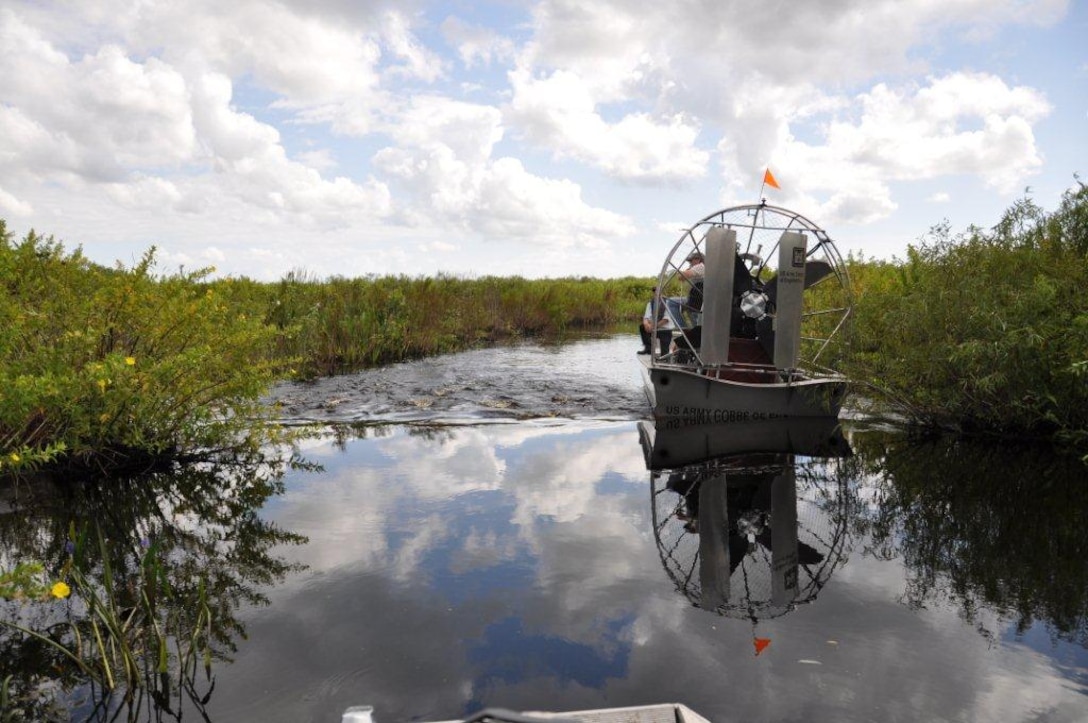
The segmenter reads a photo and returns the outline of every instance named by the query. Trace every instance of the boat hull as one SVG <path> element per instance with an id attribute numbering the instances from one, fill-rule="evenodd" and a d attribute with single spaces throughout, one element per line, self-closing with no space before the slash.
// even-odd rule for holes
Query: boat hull
<path id="1" fill-rule="evenodd" d="M 767 420 L 802 417 L 837 417 L 847 392 L 847 380 L 839 376 L 814 377 L 786 382 L 754 383 L 727 378 L 717 378 L 680 366 L 654 365 L 649 360 L 641 359 L 647 396 L 656 420 L 677 420 L 684 424 L 711 424 Z"/>

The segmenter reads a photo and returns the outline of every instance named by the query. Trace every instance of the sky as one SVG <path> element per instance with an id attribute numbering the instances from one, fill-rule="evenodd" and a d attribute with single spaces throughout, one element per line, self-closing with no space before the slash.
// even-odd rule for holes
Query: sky
<path id="1" fill-rule="evenodd" d="M 366 0 L 137 0 L 0 1 L 0 216 L 18 237 L 33 228 L 103 264 L 133 265 L 153 245 L 161 272 L 214 267 L 214 275 L 276 280 L 293 271 L 315 278 L 373 275 L 654 276 L 683 230 L 721 208 L 761 200 L 799 212 L 827 230 L 843 254 L 892 260 L 944 220 L 957 230 L 993 226 L 1010 203 L 1027 196 L 1049 211 L 1088 169 L 1088 0 L 737 0 L 648 3 L 631 0 Z M 768 167 L 781 188 L 761 187 Z"/>

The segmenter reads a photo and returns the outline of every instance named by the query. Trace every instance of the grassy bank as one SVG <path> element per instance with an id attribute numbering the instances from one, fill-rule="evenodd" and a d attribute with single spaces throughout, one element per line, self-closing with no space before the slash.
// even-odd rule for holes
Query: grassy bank
<path id="1" fill-rule="evenodd" d="M 313 280 L 293 273 L 275 285 L 250 285 L 251 296 L 242 304 L 264 309 L 266 323 L 277 331 L 273 358 L 298 360 L 300 373 L 328 374 L 406 359 L 439 354 L 522 337 L 559 337 L 571 331 L 607 329 L 639 319 L 653 283 L 649 280 L 632 278 L 608 280 L 586 278 L 541 280 L 488 277 L 472 280 L 442 275 L 435 278 L 381 277 L 354 279 Z"/>
<path id="2" fill-rule="evenodd" d="M 242 279 L 210 280 L 210 270 L 162 274 L 156 269 L 153 249 L 134 267 L 103 268 L 53 239 L 32 233 L 16 241 L 0 220 L 0 322 L 6 333 L 0 336 L 0 475 L 56 462 L 107 469 L 200 450 L 254 447 L 276 433 L 258 399 L 278 379 L 328 374 L 524 337 L 557 336 L 577 330 L 612 328 L 638 319 L 653 282 L 647 279 L 560 279 L 556 280 L 381 277 L 317 280 L 295 273 L 274 284 Z"/>
<path id="3" fill-rule="evenodd" d="M 0 475 L 56 461 L 107 467 L 201 450 L 258 446 L 275 432 L 258 400 L 272 382 L 291 377 L 322 375 L 526 337 L 555 337 L 583 329 L 634 328 L 654 281 L 650 278 L 529 280 L 520 278 L 388 277 L 314 279 L 296 272 L 273 284 L 245 279 L 211 279 L 209 270 L 163 274 L 156 269 L 153 249 L 134 267 L 103 268 L 54 240 L 32 233 L 16 241 L 0 220 L 0 371 Z M 1015 204 L 996 227 L 956 233 L 940 225 L 901 261 L 850 260 L 856 300 L 852 345 L 836 350 L 836 363 L 856 381 L 903 403 L 917 426 L 1085 442 L 1088 438 L 1088 239 L 1088 191 L 1081 185 L 1067 193 L 1056 211 L 1048 213 L 1026 200 Z"/>

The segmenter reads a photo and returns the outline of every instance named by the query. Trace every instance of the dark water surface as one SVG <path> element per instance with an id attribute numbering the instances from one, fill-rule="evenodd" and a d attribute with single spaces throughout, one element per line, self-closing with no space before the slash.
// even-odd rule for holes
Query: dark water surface
<path id="1" fill-rule="evenodd" d="M 769 430 L 699 428 L 671 439 L 648 423 L 635 359 L 636 337 L 626 336 L 545 348 L 531 346 L 468 353 L 276 390 L 287 420 L 334 422 L 303 445 L 302 456 L 323 469 L 291 469 L 271 488 L 241 493 L 252 475 L 212 472 L 221 500 L 251 500 L 255 515 L 230 513 L 209 524 L 182 503 L 137 508 L 125 524 L 183 540 L 171 553 L 179 576 L 213 573 L 218 594 L 241 605 L 225 616 L 232 661 L 214 660 L 215 685 L 204 704 L 185 703 L 186 719 L 226 721 L 335 722 L 348 705 L 373 704 L 378 722 L 448 720 L 490 705 L 521 710 L 564 710 L 681 701 L 713 721 L 1088 721 L 1088 488 L 1083 464 L 1043 450 L 981 447 L 946 440 L 919 445 L 854 422 L 839 430 Z M 3 555 L 17 556 L 23 517 L 5 526 Z M 654 440 L 670 453 L 668 461 L 646 459 Z M 700 447 L 720 454 L 709 461 L 692 451 Z"/>

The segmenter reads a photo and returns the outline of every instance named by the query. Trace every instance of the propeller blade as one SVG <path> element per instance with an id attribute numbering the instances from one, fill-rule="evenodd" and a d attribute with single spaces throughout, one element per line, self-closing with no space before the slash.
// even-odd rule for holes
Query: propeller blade
<path id="1" fill-rule="evenodd" d="M 824 561 L 824 555 L 815 548 L 803 542 L 799 542 L 798 549 L 798 560 L 801 565 L 809 565 L 818 564 Z"/>
<path id="2" fill-rule="evenodd" d="M 735 256 L 734 281 L 733 293 L 735 297 L 753 289 L 754 281 L 750 271 L 740 255 Z"/>

